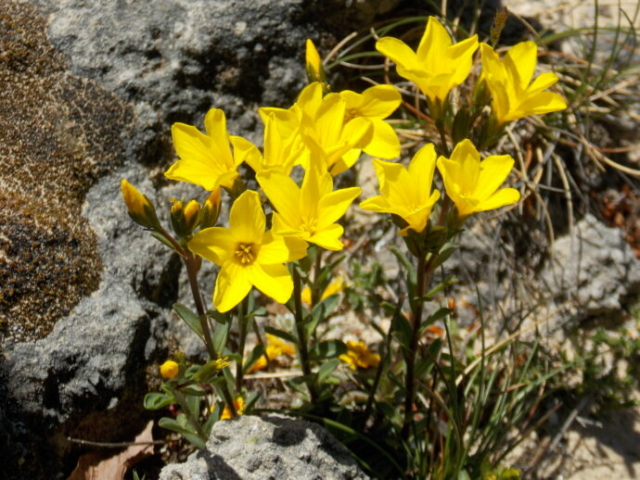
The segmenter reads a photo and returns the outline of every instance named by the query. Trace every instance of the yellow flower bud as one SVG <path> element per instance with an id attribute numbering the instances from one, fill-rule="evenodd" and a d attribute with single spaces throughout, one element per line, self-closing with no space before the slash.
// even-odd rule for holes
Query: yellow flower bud
<path id="1" fill-rule="evenodd" d="M 160 225 L 154 207 L 145 195 L 140 192 L 124 178 L 121 182 L 121 191 L 130 216 L 134 221 L 144 227 L 155 229 Z"/>
<path id="2" fill-rule="evenodd" d="M 306 41 L 306 72 L 310 83 L 317 82 L 321 83 L 325 92 L 329 91 L 330 87 L 327 82 L 321 58 L 312 40 L 308 39 Z"/>
<path id="3" fill-rule="evenodd" d="M 191 200 L 186 205 L 183 210 L 185 221 L 185 223 L 189 231 L 193 230 L 197 224 L 198 220 L 198 215 L 200 211 L 200 207 L 199 203 L 195 200 Z"/>
<path id="4" fill-rule="evenodd" d="M 195 200 L 189 201 L 186 205 L 180 200 L 174 200 L 170 209 L 172 226 L 174 231 L 181 237 L 189 237 L 198 223 L 200 208 L 199 203 Z"/>
<path id="5" fill-rule="evenodd" d="M 199 224 L 202 229 L 211 227 L 215 225 L 219 217 L 221 210 L 221 190 L 219 187 L 212 191 L 211 193 L 204 203 L 201 210 L 201 216 Z"/>
<path id="6" fill-rule="evenodd" d="M 179 367 L 178 363 L 172 360 L 168 360 L 162 364 L 159 369 L 160 370 L 160 374 L 163 378 L 168 379 L 174 379 L 178 375 L 179 371 Z"/>

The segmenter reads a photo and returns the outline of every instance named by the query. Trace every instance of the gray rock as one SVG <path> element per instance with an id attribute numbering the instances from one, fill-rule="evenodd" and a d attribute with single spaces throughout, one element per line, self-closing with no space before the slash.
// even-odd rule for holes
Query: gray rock
<path id="1" fill-rule="evenodd" d="M 5 168 L 0 173 L 0 447 L 4 478 L 62 478 L 80 451 L 66 440 L 67 436 L 99 441 L 130 441 L 143 424 L 142 396 L 150 389 L 146 369 L 164 359 L 173 335 L 181 336 L 181 328 L 173 329 L 169 306 L 177 300 L 189 303 L 179 260 L 128 218 L 120 197 L 119 181 L 125 177 L 150 197 L 164 201 L 172 192 L 160 174 L 173 158 L 169 126 L 178 120 L 201 126 L 204 113 L 213 106 L 226 110 L 230 132 L 260 141 L 257 104 L 288 106 L 304 83 L 304 40 L 310 37 L 331 48 L 347 29 L 370 23 L 374 16 L 397 3 L 327 1 L 279 0 L 161 0 L 138 2 L 102 0 L 0 0 L 0 81 L 6 87 L 0 97 L 0 148 Z M 187 351 L 196 356 L 199 348 L 190 340 Z M 329 34 L 324 30 L 339 18 Z"/>
<path id="2" fill-rule="evenodd" d="M 626 299 L 638 292 L 640 288 L 640 262 L 634 255 L 621 230 L 607 227 L 601 223 L 591 215 L 587 215 L 576 224 L 574 230 L 567 236 L 559 239 L 553 244 L 550 263 L 541 274 L 541 279 L 556 307 L 577 321 L 592 317 L 616 316 L 620 314 Z"/>
<path id="3" fill-rule="evenodd" d="M 360 469 L 355 461 L 341 444 L 323 428 L 316 424 L 279 415 L 269 415 L 262 417 L 242 416 L 232 420 L 221 421 L 215 424 L 204 451 L 197 452 L 190 456 L 186 463 L 168 465 L 161 471 L 160 480 L 212 480 L 277 480 L 364 480 L 368 478 Z"/>

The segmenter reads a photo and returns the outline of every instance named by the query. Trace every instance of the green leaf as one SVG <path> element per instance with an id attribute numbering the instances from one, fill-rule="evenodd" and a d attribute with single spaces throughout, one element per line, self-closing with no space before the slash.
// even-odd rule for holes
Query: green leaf
<path id="1" fill-rule="evenodd" d="M 190 384 L 180 388 L 180 392 L 186 395 L 191 396 L 203 396 L 207 395 L 207 392 L 199 385 Z"/>
<path id="2" fill-rule="evenodd" d="M 164 408 L 176 402 L 175 398 L 171 395 L 164 393 L 156 392 L 152 392 L 145 395 L 143 403 L 145 408 L 149 410 L 156 410 Z"/>
<path id="3" fill-rule="evenodd" d="M 173 431 L 182 435 L 189 434 L 193 434 L 195 433 L 180 422 L 175 419 L 170 418 L 166 417 L 163 417 L 158 421 L 158 425 L 163 428 Z M 178 417 L 180 420 L 180 414 Z M 181 414 L 183 418 L 185 417 Z"/>
<path id="4" fill-rule="evenodd" d="M 214 348 L 215 352 L 222 352 L 227 344 L 229 329 L 230 331 L 231 322 L 220 323 L 219 322 L 213 332 L 212 341 Z"/>
<path id="5" fill-rule="evenodd" d="M 202 327 L 199 316 L 193 312 L 187 307 L 179 303 L 175 303 L 173 306 L 174 310 L 181 319 L 202 339 L 204 339 L 204 335 L 202 329 Z"/>
<path id="6" fill-rule="evenodd" d="M 309 354 L 310 359 L 315 361 L 334 358 L 347 352 L 347 348 L 343 341 L 337 340 L 328 340 L 319 343 L 313 346 L 310 351 Z"/>
<path id="7" fill-rule="evenodd" d="M 221 369 L 219 367 L 219 360 L 213 360 L 200 367 L 198 370 L 193 376 L 194 380 L 199 383 L 211 383 L 217 376 Z"/>
<path id="8" fill-rule="evenodd" d="M 217 322 L 223 324 L 229 323 L 230 321 L 228 314 L 223 313 L 216 311 L 218 310 L 211 309 L 207 311 L 207 315 L 212 318 Z"/>
<path id="9" fill-rule="evenodd" d="M 444 244 L 440 250 L 436 259 L 434 262 L 433 267 L 434 269 L 442 265 L 445 261 L 449 259 L 454 252 L 459 249 L 458 245 L 449 242 Z"/>
<path id="10" fill-rule="evenodd" d="M 263 354 L 265 350 L 264 344 L 257 344 L 252 350 L 249 356 L 243 366 L 243 371 L 246 373 L 256 362 Z"/>
<path id="11" fill-rule="evenodd" d="M 332 359 L 322 365 L 319 369 L 317 373 L 317 383 L 320 384 L 324 382 L 336 369 L 340 363 L 340 359 Z"/>
<path id="12" fill-rule="evenodd" d="M 412 329 L 409 320 L 399 312 L 394 316 L 392 330 L 394 336 L 397 340 L 402 348 L 408 351 L 410 347 L 411 340 L 412 334 Z"/>
<path id="13" fill-rule="evenodd" d="M 266 325 L 264 329 L 266 333 L 267 333 L 278 337 L 297 346 L 298 342 L 296 338 L 290 334 L 282 330 L 277 329 Z"/>
<path id="14" fill-rule="evenodd" d="M 256 391 L 251 391 L 247 396 L 245 400 L 245 413 L 249 412 L 253 407 L 257 401 L 260 397 L 260 392 Z"/>
<path id="15" fill-rule="evenodd" d="M 202 450 L 206 449 L 206 444 L 204 440 L 203 440 L 195 434 L 187 433 L 182 435 L 184 436 L 183 437 L 199 449 Z"/>

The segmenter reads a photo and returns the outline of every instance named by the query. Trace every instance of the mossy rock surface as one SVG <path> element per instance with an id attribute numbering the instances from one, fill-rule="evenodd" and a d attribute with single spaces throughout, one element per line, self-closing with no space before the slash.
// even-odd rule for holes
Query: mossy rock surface
<path id="1" fill-rule="evenodd" d="M 81 213 L 85 194 L 95 181 L 122 162 L 123 138 L 132 116 L 127 106 L 94 82 L 65 73 L 65 59 L 48 43 L 44 18 L 29 4 L 0 0 L 0 97 L 0 219 L 0 340 L 27 341 L 48 336 L 57 319 L 68 314 L 81 298 L 96 289 L 100 280 L 101 262 L 96 250 L 96 236 Z"/>

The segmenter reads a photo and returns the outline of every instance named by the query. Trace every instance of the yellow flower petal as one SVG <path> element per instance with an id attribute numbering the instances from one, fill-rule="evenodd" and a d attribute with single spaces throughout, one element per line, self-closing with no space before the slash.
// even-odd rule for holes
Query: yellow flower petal
<path id="1" fill-rule="evenodd" d="M 371 120 L 372 129 L 372 136 L 371 140 L 363 149 L 366 153 L 374 157 L 389 159 L 399 157 L 401 148 L 397 133 L 392 126 L 387 123 L 383 120 L 375 120 Z"/>
<path id="2" fill-rule="evenodd" d="M 250 267 L 249 275 L 254 286 L 268 296 L 282 304 L 286 303 L 289 299 L 293 291 L 293 282 L 291 276 L 287 267 L 279 264 L 271 265 L 261 265 L 256 263 Z"/>
<path id="3" fill-rule="evenodd" d="M 231 208 L 229 216 L 229 226 L 235 237 L 239 241 L 246 243 L 261 244 L 266 224 L 266 219 L 263 211 L 258 193 L 254 191 L 246 191 L 236 199 Z"/>
<path id="4" fill-rule="evenodd" d="M 222 227 L 212 227 L 200 231 L 189 241 L 188 246 L 190 250 L 217 265 L 222 266 L 230 257 L 238 241 L 230 230 Z"/>
<path id="5" fill-rule="evenodd" d="M 223 313 L 229 311 L 241 302 L 250 292 L 252 285 L 245 273 L 245 269 L 232 260 L 228 260 L 222 267 L 218 274 L 216 281 L 213 298 L 213 302 L 219 312 Z"/>

